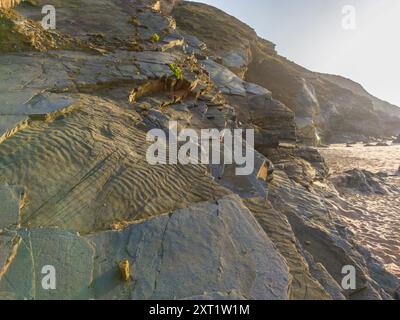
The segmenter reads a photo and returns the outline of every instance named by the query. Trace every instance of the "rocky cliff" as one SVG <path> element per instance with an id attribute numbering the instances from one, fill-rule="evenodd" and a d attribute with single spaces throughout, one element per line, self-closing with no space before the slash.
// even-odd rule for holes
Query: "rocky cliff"
<path id="1" fill-rule="evenodd" d="M 310 71 L 281 56 L 276 52 L 274 44 L 258 37 L 254 31 L 246 25 L 236 19 L 217 9 L 203 4 L 182 2 L 175 7 L 174 14 L 179 28 L 194 34 L 208 45 L 209 52 L 212 57 L 219 59 L 222 64 L 246 80 L 262 86 L 271 91 L 273 97 L 283 103 L 294 112 L 299 137 L 302 142 L 312 144 L 322 141 L 327 142 L 361 140 L 366 140 L 370 137 L 392 136 L 398 134 L 400 129 L 400 108 L 380 100 L 370 95 L 359 85 L 351 81 L 335 76 L 318 74 Z"/>
<path id="2" fill-rule="evenodd" d="M 10 299 L 313 299 L 391 299 L 399 297 L 400 280 L 390 273 L 364 248 L 357 243 L 351 233 L 339 218 L 341 212 L 358 212 L 362 210 L 345 201 L 327 180 L 328 168 L 316 149 L 295 144 L 299 137 L 295 126 L 303 116 L 272 87 L 265 88 L 259 73 L 254 75 L 254 64 L 263 64 L 260 54 L 278 62 L 265 65 L 275 70 L 274 77 L 290 88 L 298 85 L 286 66 L 303 73 L 308 72 L 276 56 L 273 44 L 257 38 L 256 34 L 244 24 L 208 6 L 170 1 L 136 0 L 37 0 L 37 6 L 23 5 L 1 14 L 8 29 L 1 33 L 0 78 L 0 236 L 0 297 Z M 226 166 L 223 174 L 213 165 L 150 165 L 146 160 L 146 133 L 153 128 L 166 129 L 170 120 L 177 121 L 178 127 L 192 129 L 238 127 L 255 129 L 256 168 L 251 176 L 237 176 L 232 165 Z M 53 4 L 57 10 L 57 32 L 46 32 L 38 24 L 42 4 Z M 56 290 L 43 290 L 41 269 L 44 265 L 52 265 L 60 276 Z M 341 287 L 342 269 L 347 264 L 355 267 L 357 278 L 355 289 L 346 290 Z M 303 90 L 298 99 L 317 105 L 309 79 L 300 80 Z M 274 178 L 267 186 L 262 172 L 268 157 L 276 166 Z M 122 278 L 118 264 L 127 260 L 129 267 Z M 28 34 L 20 25 L 34 25 Z M 314 119 L 314 113 L 302 106 L 308 117 Z"/>

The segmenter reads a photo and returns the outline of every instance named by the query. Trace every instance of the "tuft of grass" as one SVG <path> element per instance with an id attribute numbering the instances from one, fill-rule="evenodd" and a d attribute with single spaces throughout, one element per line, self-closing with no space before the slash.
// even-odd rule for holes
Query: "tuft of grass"
<path id="1" fill-rule="evenodd" d="M 168 64 L 168 65 L 170 69 L 173 73 L 176 79 L 178 80 L 182 79 L 182 71 L 180 67 L 175 64 L 172 63 Z"/>
<path id="2" fill-rule="evenodd" d="M 22 4 L 26 4 L 33 7 L 37 7 L 38 5 L 38 4 L 37 0 L 23 0 L 22 3 Z"/>
<path id="3" fill-rule="evenodd" d="M 152 42 L 159 42 L 160 40 L 160 36 L 158 34 L 154 33 L 150 38 Z"/>

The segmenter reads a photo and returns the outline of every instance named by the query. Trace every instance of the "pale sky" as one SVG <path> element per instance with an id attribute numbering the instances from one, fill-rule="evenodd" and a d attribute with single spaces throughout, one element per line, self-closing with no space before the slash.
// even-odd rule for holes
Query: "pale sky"
<path id="1" fill-rule="evenodd" d="M 313 71 L 342 75 L 361 84 L 372 94 L 391 103 L 400 106 L 400 0 L 245 0 L 197 0 L 215 6 L 245 22 L 257 31 L 260 36 L 275 43 L 280 54 Z M 342 10 L 345 5 L 354 5 L 356 16 L 356 30 L 345 30 L 341 24 L 344 17 Z"/>

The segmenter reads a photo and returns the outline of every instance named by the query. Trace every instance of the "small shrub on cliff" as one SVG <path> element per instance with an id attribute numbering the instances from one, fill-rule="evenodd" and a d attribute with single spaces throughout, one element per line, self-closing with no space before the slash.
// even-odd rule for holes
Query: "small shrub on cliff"
<path id="1" fill-rule="evenodd" d="M 160 40 L 160 36 L 158 34 L 154 33 L 151 37 L 152 38 L 150 38 L 152 42 L 159 42 Z"/>
<path id="2" fill-rule="evenodd" d="M 168 64 L 168 65 L 170 69 L 173 73 L 176 79 L 180 80 L 181 78 L 182 80 L 182 71 L 180 67 L 172 63 Z"/>

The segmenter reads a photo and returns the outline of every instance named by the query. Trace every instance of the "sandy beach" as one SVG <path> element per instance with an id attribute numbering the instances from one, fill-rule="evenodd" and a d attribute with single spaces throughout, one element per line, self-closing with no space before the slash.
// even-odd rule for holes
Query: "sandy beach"
<path id="1" fill-rule="evenodd" d="M 370 249 L 385 265 L 387 269 L 399 276 L 400 276 L 400 176 L 395 176 L 400 165 L 400 145 L 393 145 L 386 147 L 364 147 L 361 143 L 350 147 L 343 145 L 333 145 L 328 148 L 324 148 L 320 150 L 329 165 L 332 175 L 339 174 L 354 169 L 367 170 L 374 173 L 385 172 L 389 175 L 385 180 L 385 184 L 393 188 L 385 195 L 367 195 L 359 193 L 349 194 L 342 194 L 348 201 L 354 204 L 362 210 L 363 214 L 357 214 L 351 213 L 341 217 L 349 226 L 355 234 L 357 240 L 363 245 Z"/>

